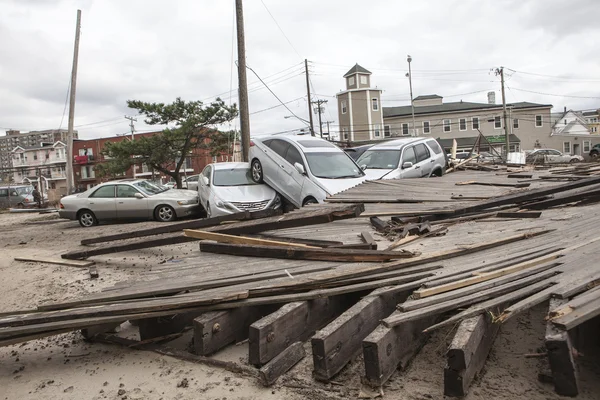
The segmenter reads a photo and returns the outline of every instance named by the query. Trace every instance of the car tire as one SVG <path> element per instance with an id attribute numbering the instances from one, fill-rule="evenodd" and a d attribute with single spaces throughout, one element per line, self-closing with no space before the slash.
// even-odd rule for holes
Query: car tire
<path id="1" fill-rule="evenodd" d="M 574 158 L 570 160 L 570 163 L 575 163 L 579 162 L 579 160 L 575 158 Z"/>
<path id="2" fill-rule="evenodd" d="M 82 227 L 87 228 L 94 226 L 98 224 L 98 221 L 93 212 L 89 210 L 81 210 L 78 215 L 78 219 L 79 223 Z"/>
<path id="3" fill-rule="evenodd" d="M 251 165 L 251 176 L 252 180 L 256 183 L 263 183 L 263 178 L 264 176 L 261 162 L 257 159 L 253 159 Z"/>
<path id="4" fill-rule="evenodd" d="M 303 201 L 303 206 L 309 205 L 312 204 L 318 204 L 318 201 L 315 199 L 311 197 L 308 198 Z"/>
<path id="5" fill-rule="evenodd" d="M 599 153 L 597 152 L 591 152 L 590 155 L 590 157 L 595 159 L 598 158 Z"/>
<path id="6" fill-rule="evenodd" d="M 24 209 L 25 207 L 23 203 L 18 203 L 16 206 L 17 209 Z"/>
<path id="7" fill-rule="evenodd" d="M 176 214 L 174 210 L 171 206 L 165 205 L 159 205 L 155 210 L 155 219 L 160 222 L 170 222 L 175 220 L 176 218 Z"/>

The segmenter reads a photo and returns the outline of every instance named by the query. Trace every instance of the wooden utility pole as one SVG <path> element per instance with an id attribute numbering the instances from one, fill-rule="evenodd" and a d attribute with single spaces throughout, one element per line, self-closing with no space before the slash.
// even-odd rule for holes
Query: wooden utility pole
<path id="1" fill-rule="evenodd" d="M 73 136 L 74 116 L 75 108 L 76 86 L 79 46 L 81 19 L 81 10 L 77 10 L 76 35 L 75 33 L 74 53 L 70 89 L 70 93 L 69 100 L 70 98 L 68 124 L 66 162 L 66 168 L 67 194 L 73 193 L 74 180 L 73 167 Z"/>
<path id="2" fill-rule="evenodd" d="M 311 136 L 315 136 L 313 120 L 312 109 L 311 99 L 310 84 L 309 78 L 308 63 L 307 59 L 305 59 L 305 73 L 306 77 L 307 93 L 307 99 L 309 115 L 310 129 Z"/>
<path id="3" fill-rule="evenodd" d="M 500 75 L 501 79 L 501 89 L 503 108 L 503 119 L 505 135 L 505 145 L 506 149 L 504 155 L 506 160 L 508 160 L 508 154 L 510 151 L 510 143 L 508 125 L 509 127 L 508 121 L 508 117 L 506 105 L 504 80 L 503 67 L 501 67 L 496 69 L 495 74 Z"/>
<path id="4" fill-rule="evenodd" d="M 236 10 L 237 32 L 238 66 L 238 88 L 240 113 L 241 133 L 242 155 L 242 161 L 246 162 L 250 161 L 248 157 L 250 142 L 250 125 L 249 120 L 248 97 L 247 85 L 246 66 L 244 28 L 242 0 L 235 0 Z"/>
<path id="5" fill-rule="evenodd" d="M 134 137 L 135 129 L 134 122 L 137 122 L 137 119 L 134 117 L 129 116 L 125 115 L 124 118 L 130 121 L 131 136 L 131 140 L 134 141 Z"/>
<path id="6" fill-rule="evenodd" d="M 317 106 L 317 110 L 319 118 L 319 125 L 320 135 L 321 139 L 323 137 L 322 122 L 321 115 L 323 111 L 322 107 L 320 106 L 323 104 L 325 104 L 329 101 L 327 100 L 320 100 L 320 99 L 310 103 L 318 105 Z"/>

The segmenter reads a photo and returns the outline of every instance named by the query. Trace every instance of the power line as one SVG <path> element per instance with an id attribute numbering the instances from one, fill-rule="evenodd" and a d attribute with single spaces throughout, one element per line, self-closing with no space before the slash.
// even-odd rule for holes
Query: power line
<path id="1" fill-rule="evenodd" d="M 600 82 L 600 80 L 591 78 L 568 77 L 562 76 L 557 76 L 528 72 L 515 70 L 510 68 L 505 68 L 515 73 L 528 75 L 549 78 L 553 78 L 563 80 L 572 80 L 576 81 L 593 82 Z"/>
<path id="2" fill-rule="evenodd" d="M 303 58 L 302 57 L 294 46 L 281 27 L 275 18 L 266 5 L 263 0 L 261 0 L 261 2 L 265 9 L 271 17 L 274 22 L 284 37 L 301 60 Z"/>
<path id="3" fill-rule="evenodd" d="M 598 96 L 580 96 L 570 95 L 558 94 L 546 93 L 528 90 L 516 88 L 513 87 L 512 89 L 518 91 L 536 94 L 549 96 L 560 97 L 574 98 L 587 99 L 600 99 L 600 97 Z"/>
<path id="4" fill-rule="evenodd" d="M 282 104 L 280 104 L 267 108 L 256 111 L 250 113 L 250 115 L 252 115 L 260 113 L 280 107 L 290 103 L 304 99 L 304 96 L 286 102 Z"/>

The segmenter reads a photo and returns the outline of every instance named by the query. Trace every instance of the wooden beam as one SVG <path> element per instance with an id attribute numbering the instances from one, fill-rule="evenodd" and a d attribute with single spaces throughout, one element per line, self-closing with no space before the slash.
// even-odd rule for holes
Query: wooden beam
<path id="1" fill-rule="evenodd" d="M 454 397 L 462 397 L 466 395 L 469 387 L 475 376 L 480 372 L 484 365 L 500 326 L 499 324 L 494 324 L 491 318 L 484 314 L 464 320 L 459 326 L 447 354 L 447 365 L 444 371 L 444 395 Z"/>
<path id="2" fill-rule="evenodd" d="M 387 261 L 395 259 L 408 258 L 415 257 L 415 253 L 404 251 L 357 250 L 353 249 L 319 248 L 298 248 L 258 245 L 251 245 L 229 244 L 200 242 L 199 247 L 202 252 L 222 254 L 233 254 L 239 256 L 261 257 L 272 258 L 323 261 L 369 262 L 370 261 Z"/>
<path id="3" fill-rule="evenodd" d="M 388 229 L 388 224 L 386 223 L 378 217 L 376 216 L 371 216 L 370 218 L 370 222 L 373 227 L 379 232 L 385 233 Z"/>
<path id="4" fill-rule="evenodd" d="M 538 218 L 540 217 L 542 213 L 540 212 L 498 212 L 496 216 L 496 217 L 501 218 Z"/>
<path id="5" fill-rule="evenodd" d="M 325 327 L 317 332 L 311 340 L 313 357 L 314 373 L 316 379 L 327 381 L 334 377 L 361 349 L 363 339 L 376 328 L 380 320 L 394 311 L 396 304 L 400 301 L 404 301 L 411 291 L 399 293 L 387 293 L 379 295 L 381 289 L 377 289 L 354 305 Z"/>
<path id="6" fill-rule="evenodd" d="M 243 236 L 262 239 L 273 240 L 281 242 L 289 242 L 300 243 L 316 247 L 324 247 L 341 246 L 345 244 L 340 241 L 324 240 L 318 239 L 314 239 L 296 238 L 274 235 L 267 234 L 261 233 L 263 234 L 249 234 Z"/>
<path id="7" fill-rule="evenodd" d="M 575 352 L 568 333 L 565 329 L 558 328 L 551 322 L 547 322 L 544 342 L 551 370 L 556 393 L 563 396 L 577 396 L 579 392 L 578 386 L 578 375 L 577 368 L 574 357 Z M 549 308 L 549 314 L 568 303 L 567 299 L 550 299 Z"/>
<path id="8" fill-rule="evenodd" d="M 423 329 L 435 322 L 435 316 L 427 316 L 414 321 L 408 322 L 394 328 L 390 328 L 380 325 L 363 340 L 363 349 L 364 363 L 367 383 L 374 387 L 380 387 L 387 381 L 398 368 L 405 369 L 410 361 L 418 352 L 425 343 L 428 337 L 427 334 L 422 333 Z M 395 316 L 401 312 L 398 311 L 393 313 L 390 317 Z"/>
<path id="9" fill-rule="evenodd" d="M 183 313 L 178 313 L 174 315 L 141 319 L 137 320 L 137 324 L 139 329 L 140 340 L 144 341 L 155 338 L 183 332 L 186 327 L 191 326 L 194 320 L 200 313 L 200 310 L 195 312 Z"/>
<path id="10" fill-rule="evenodd" d="M 49 264 L 62 265 L 66 266 L 82 268 L 86 268 L 91 266 L 95 263 L 92 261 L 86 261 L 57 259 L 42 257 L 31 256 L 33 257 L 15 257 L 14 260 L 24 262 L 33 262 Z"/>
<path id="11" fill-rule="evenodd" d="M 305 357 L 306 353 L 302 342 L 295 342 L 284 350 L 259 370 L 259 376 L 264 386 L 270 386 L 275 383 L 278 378 L 289 370 Z"/>
<path id="12" fill-rule="evenodd" d="M 286 304 L 273 313 L 252 324 L 249 330 L 249 363 L 255 365 L 263 365 L 271 360 L 291 344 L 298 341 L 302 342 L 306 340 L 317 330 L 342 313 L 349 305 L 349 298 L 345 296 L 334 296 L 308 301 L 300 301 Z"/>
<path id="13" fill-rule="evenodd" d="M 203 240 L 215 241 L 219 243 L 223 243 L 247 245 L 258 245 L 282 247 L 289 247 L 312 248 L 317 249 L 321 247 L 309 246 L 305 244 L 289 242 L 285 242 L 248 237 L 231 235 L 213 232 L 185 229 L 183 234 L 187 237 Z"/>

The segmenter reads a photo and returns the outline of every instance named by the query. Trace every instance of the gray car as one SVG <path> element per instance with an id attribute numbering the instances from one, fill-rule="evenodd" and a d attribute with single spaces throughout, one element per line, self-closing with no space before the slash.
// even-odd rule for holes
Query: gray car
<path id="1" fill-rule="evenodd" d="M 137 219 L 155 219 L 159 221 L 166 222 L 198 213 L 201 209 L 198 202 L 197 192 L 186 190 L 170 189 L 158 186 L 144 180 L 126 179 L 127 180 L 111 181 L 94 187 L 83 193 L 67 196 L 61 199 L 59 213 L 60 217 L 73 220 L 78 220 L 81 226 L 90 227 L 102 220 Z"/>

